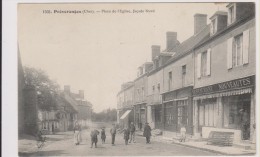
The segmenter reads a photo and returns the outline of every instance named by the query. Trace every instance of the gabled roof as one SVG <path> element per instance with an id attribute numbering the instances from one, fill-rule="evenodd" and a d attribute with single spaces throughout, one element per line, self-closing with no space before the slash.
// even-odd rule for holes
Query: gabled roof
<path id="1" fill-rule="evenodd" d="M 161 52 L 174 52 L 174 50 L 178 45 L 179 47 L 180 43 L 178 39 L 176 42 L 176 45 L 171 49 L 167 49 L 167 48 Z"/>
<path id="2" fill-rule="evenodd" d="M 172 62 L 174 61 L 181 56 L 182 56 L 188 53 L 198 44 L 202 41 L 209 38 L 210 34 L 210 25 L 208 24 L 207 26 L 198 33 L 192 36 L 183 42 L 172 51 L 176 52 L 170 60 L 169 59 L 165 65 L 167 65 Z"/>
<path id="3" fill-rule="evenodd" d="M 63 95 L 65 100 L 73 107 L 73 109 L 77 111 L 77 108 L 78 104 L 75 100 L 65 93 Z"/>
<path id="4" fill-rule="evenodd" d="M 65 98 L 61 96 L 57 96 L 57 104 L 58 106 L 65 107 L 65 111 L 70 112 L 76 113 L 78 111 L 75 109 L 74 108 Z"/>

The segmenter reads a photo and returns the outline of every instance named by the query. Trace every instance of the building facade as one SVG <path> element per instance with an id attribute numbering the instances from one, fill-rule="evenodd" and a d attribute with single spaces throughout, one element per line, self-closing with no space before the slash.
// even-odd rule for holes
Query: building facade
<path id="1" fill-rule="evenodd" d="M 193 113 L 192 92 L 194 84 L 194 66 L 193 47 L 204 39 L 209 35 L 209 25 L 207 25 L 207 15 L 203 14 L 194 14 L 194 26 L 195 30 L 194 35 L 189 38 L 176 46 L 175 48 L 168 50 L 174 52 L 174 53 L 170 60 L 166 62 L 163 66 L 163 91 L 162 95 L 163 103 L 163 122 L 165 134 L 169 134 L 169 132 L 180 132 L 181 126 L 185 126 L 188 134 L 193 135 Z"/>
<path id="2" fill-rule="evenodd" d="M 206 40 L 195 47 L 194 51 L 195 71 L 193 96 L 194 104 L 194 132 L 203 137 L 203 138 L 207 138 L 210 131 L 223 131 L 234 132 L 235 140 L 238 142 L 242 140 L 255 140 L 255 87 L 256 59 L 255 14 L 254 3 L 230 3 L 227 7 L 227 13 L 217 12 L 211 17 L 211 34 Z"/>
<path id="3" fill-rule="evenodd" d="M 78 93 L 71 92 L 70 86 L 69 85 L 65 85 L 63 95 L 67 102 L 68 101 L 70 103 L 77 112 L 77 121 L 81 126 L 83 128 L 87 128 L 91 125 L 92 121 L 91 119 L 92 111 L 92 104 L 84 98 L 84 91 L 80 89 Z"/>
<path id="4" fill-rule="evenodd" d="M 132 82 L 128 82 L 121 85 L 121 89 L 119 93 L 117 95 L 117 121 L 119 125 L 120 128 L 123 128 L 129 126 L 131 122 L 134 122 L 134 87 L 134 83 Z"/>
<path id="5" fill-rule="evenodd" d="M 148 122 L 153 129 L 162 129 L 165 136 L 169 132 L 179 132 L 182 125 L 186 127 L 187 133 L 193 136 L 203 138 L 208 138 L 210 131 L 234 132 L 235 142 L 239 142 L 248 141 L 255 142 L 256 138 L 255 132 L 256 106 L 255 82 L 256 68 L 256 44 L 255 11 L 255 4 L 250 2 L 229 3 L 227 6 L 227 11 L 216 11 L 214 15 L 210 18 L 210 24 L 207 24 L 207 15 L 199 14 L 194 14 L 194 34 L 189 38 L 181 43 L 177 39 L 177 32 L 166 32 L 166 49 L 162 52 L 159 45 L 152 45 L 152 57 L 153 69 L 135 79 L 134 83 L 135 103 L 135 122 Z M 118 103 L 125 96 L 120 92 L 118 98 Z M 144 118 L 141 114 L 146 115 Z"/>
<path id="6" fill-rule="evenodd" d="M 147 74 L 151 69 L 153 64 L 151 62 L 147 62 L 138 68 L 138 73 L 137 77 L 134 81 L 134 123 L 138 129 L 142 130 L 145 123 L 147 119 L 147 107 L 146 109 L 147 101 L 147 92 L 148 85 Z"/>

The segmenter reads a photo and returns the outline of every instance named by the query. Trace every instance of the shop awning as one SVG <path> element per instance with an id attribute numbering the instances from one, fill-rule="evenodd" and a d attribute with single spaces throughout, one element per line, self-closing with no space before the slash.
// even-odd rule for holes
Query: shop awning
<path id="1" fill-rule="evenodd" d="M 188 100 L 188 97 L 183 97 L 185 98 L 174 99 L 174 101 L 177 101 Z"/>
<path id="2" fill-rule="evenodd" d="M 126 118 L 131 111 L 132 110 L 128 110 L 119 118 L 122 120 Z"/>
<path id="3" fill-rule="evenodd" d="M 205 95 L 193 97 L 193 100 L 198 100 L 212 98 L 220 97 L 225 96 L 239 95 L 248 93 L 252 93 L 252 88 L 247 88 L 243 89 L 231 91 L 219 93 L 217 93 Z"/>

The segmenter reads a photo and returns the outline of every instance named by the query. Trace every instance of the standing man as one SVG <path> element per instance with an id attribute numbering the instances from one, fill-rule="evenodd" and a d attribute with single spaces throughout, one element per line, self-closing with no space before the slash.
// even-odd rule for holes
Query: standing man
<path id="1" fill-rule="evenodd" d="M 124 132 L 125 145 L 129 144 L 128 143 L 130 132 L 130 131 L 129 127 L 125 127 Z"/>
<path id="2" fill-rule="evenodd" d="M 150 128 L 149 123 L 145 123 L 144 132 L 143 131 L 143 136 L 146 137 L 146 144 L 150 144 L 151 130 L 151 126 Z"/>
<path id="3" fill-rule="evenodd" d="M 131 122 L 130 127 L 130 139 L 129 143 L 131 143 L 132 139 L 134 144 L 135 142 L 135 133 L 136 129 L 133 122 Z"/>
<path id="4" fill-rule="evenodd" d="M 80 134 L 81 129 L 80 126 L 76 120 L 74 128 L 74 141 L 75 145 L 79 145 L 80 143 L 80 139 L 81 141 L 80 137 L 81 139 Z"/>
<path id="5" fill-rule="evenodd" d="M 241 123 L 242 139 L 244 140 L 248 140 L 250 137 L 250 129 L 249 131 L 250 127 L 250 122 L 249 115 L 247 111 L 248 110 L 240 109 L 240 111 L 239 111 L 241 115 Z"/>
<path id="6" fill-rule="evenodd" d="M 95 129 L 94 128 L 91 132 L 90 137 L 91 135 L 91 147 L 90 148 L 94 147 L 93 146 L 93 144 L 95 144 L 95 148 L 97 148 L 98 137 L 97 136 L 99 135 L 99 131 Z"/>
<path id="7" fill-rule="evenodd" d="M 112 139 L 112 146 L 116 145 L 113 143 L 115 142 L 116 130 L 115 124 L 114 123 L 110 131 Z"/>

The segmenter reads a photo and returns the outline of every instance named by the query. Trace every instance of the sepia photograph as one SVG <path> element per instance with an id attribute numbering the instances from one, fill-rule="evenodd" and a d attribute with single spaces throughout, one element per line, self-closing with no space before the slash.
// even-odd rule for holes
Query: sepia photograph
<path id="1" fill-rule="evenodd" d="M 125 3 L 121 2 L 37 3 L 16 3 L 17 15 L 17 38 L 15 42 L 17 49 L 17 59 L 13 58 L 17 64 L 17 104 L 13 104 L 17 111 L 17 128 L 13 131 L 17 133 L 17 155 L 26 157 L 33 156 L 257 156 L 257 91 L 256 85 L 257 57 L 256 1 L 211 2 L 194 2 L 131 2 Z"/>

